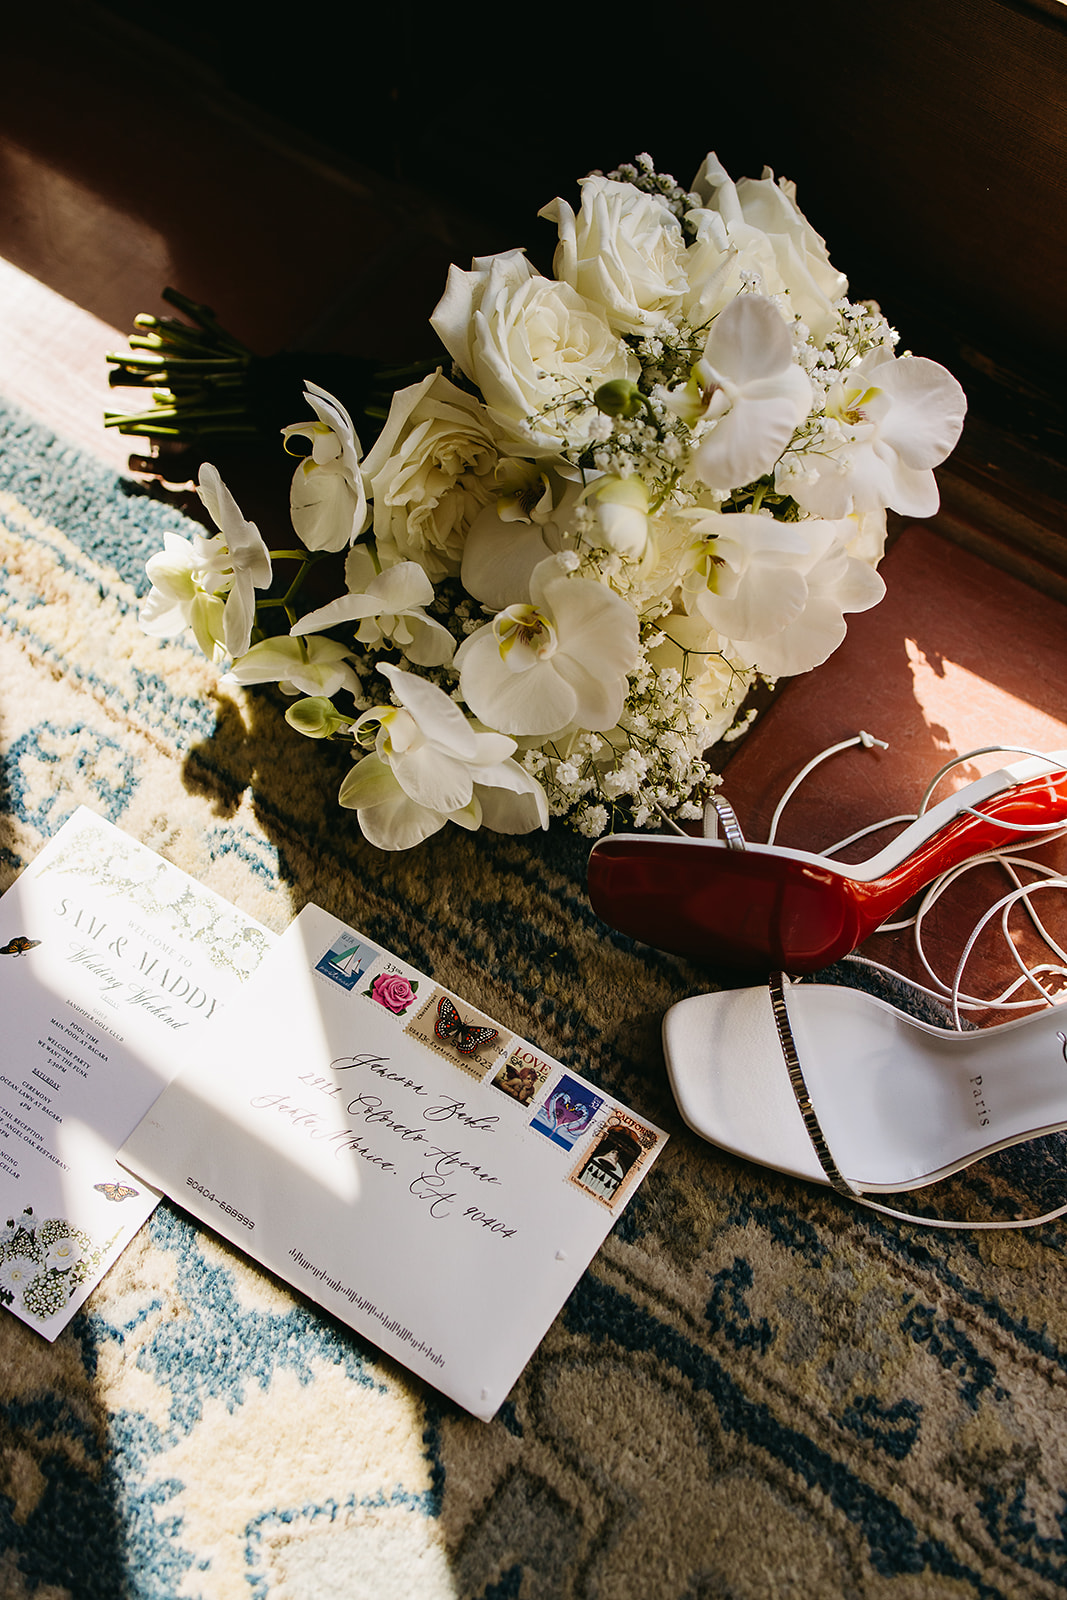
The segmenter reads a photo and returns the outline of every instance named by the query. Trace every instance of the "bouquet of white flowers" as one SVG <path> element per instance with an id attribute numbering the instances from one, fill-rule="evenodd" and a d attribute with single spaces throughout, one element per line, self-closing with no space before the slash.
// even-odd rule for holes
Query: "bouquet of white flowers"
<path id="1" fill-rule="evenodd" d="M 522 834 L 560 816 L 593 838 L 623 816 L 636 827 L 696 819 L 714 779 L 701 755 L 732 727 L 749 687 L 818 666 L 845 637 L 845 616 L 878 603 L 887 510 L 926 517 L 939 505 L 933 471 L 958 441 L 967 402 L 955 378 L 927 358 L 895 354 L 896 335 L 874 304 L 855 304 L 785 180 L 732 180 L 710 154 L 687 193 L 649 160 L 582 180 L 580 211 L 557 198 L 540 213 L 559 228 L 553 278 L 540 276 L 520 249 L 454 267 L 432 321 L 452 364 L 394 393 L 383 431 L 365 455 L 344 404 L 313 382 L 305 384 L 311 417 L 283 429 L 285 448 L 301 453 L 290 495 L 297 548 L 270 551 L 209 464 L 200 471 L 200 494 L 219 532 L 213 537 L 172 537 L 147 566 L 153 586 L 140 615 L 146 632 L 166 638 L 189 628 L 234 684 L 276 683 L 291 697 L 286 720 L 307 737 L 350 741 L 354 760 L 338 794 L 376 846 L 406 849 L 448 823 Z M 321 561 L 334 563 L 333 599 L 305 610 L 305 578 Z"/>

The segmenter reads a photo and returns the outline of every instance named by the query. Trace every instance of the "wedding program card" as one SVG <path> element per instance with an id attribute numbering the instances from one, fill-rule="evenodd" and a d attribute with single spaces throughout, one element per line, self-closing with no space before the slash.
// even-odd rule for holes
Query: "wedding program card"
<path id="1" fill-rule="evenodd" d="M 312 904 L 300 913 L 250 984 L 242 1007 L 161 1096 L 120 1152 L 134 1183 L 149 1182 L 481 1419 L 491 1419 L 666 1140 L 666 1134 L 554 1059 Z"/>
<path id="2" fill-rule="evenodd" d="M 159 1195 L 116 1164 L 115 1152 L 179 1068 L 198 1055 L 274 940 L 267 930 L 87 809 L 80 808 L 0 899 L 0 1002 L 4 1016 L 0 1047 L 0 1302 L 50 1341 L 56 1337 L 157 1204 Z"/>

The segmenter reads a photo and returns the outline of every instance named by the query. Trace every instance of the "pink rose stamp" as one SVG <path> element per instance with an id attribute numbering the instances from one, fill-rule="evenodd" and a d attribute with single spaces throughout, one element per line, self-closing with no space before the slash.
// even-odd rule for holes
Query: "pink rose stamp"
<path id="1" fill-rule="evenodd" d="M 373 979 L 368 989 L 361 992 L 391 1013 L 398 1016 L 404 1015 L 417 998 L 418 981 L 409 979 L 402 974 L 386 970 L 378 973 Z"/>

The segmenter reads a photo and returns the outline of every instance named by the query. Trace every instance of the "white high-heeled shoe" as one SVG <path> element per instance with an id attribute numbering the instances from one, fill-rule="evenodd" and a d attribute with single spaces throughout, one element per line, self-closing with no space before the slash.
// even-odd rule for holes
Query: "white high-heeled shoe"
<path id="1" fill-rule="evenodd" d="M 664 1018 L 663 1039 L 671 1085 L 684 1120 L 698 1135 L 750 1161 L 825 1185 L 884 1214 L 929 1226 L 976 1228 L 1033 1226 L 1067 1213 L 1067 1203 L 1040 1216 L 997 1222 L 948 1222 L 910 1215 L 870 1198 L 874 1195 L 920 1189 L 1006 1147 L 1067 1128 L 1067 1008 L 1056 1007 L 994 1027 L 955 1033 L 916 1020 L 865 992 L 836 986 L 789 982 L 776 973 L 768 986 L 696 996 L 672 1006 Z"/>

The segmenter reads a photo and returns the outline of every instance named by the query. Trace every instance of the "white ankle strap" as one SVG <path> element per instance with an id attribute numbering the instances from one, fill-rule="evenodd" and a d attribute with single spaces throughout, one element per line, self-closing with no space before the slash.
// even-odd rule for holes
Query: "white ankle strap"
<path id="1" fill-rule="evenodd" d="M 860 744 L 866 749 L 876 748 L 889 749 L 888 743 L 862 730 L 857 735 L 825 749 L 809 761 L 792 780 L 780 798 L 772 817 L 767 839 L 768 845 L 773 843 L 782 813 L 798 787 L 812 771 L 816 769 L 823 761 L 840 752 Z"/>

